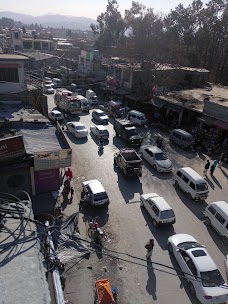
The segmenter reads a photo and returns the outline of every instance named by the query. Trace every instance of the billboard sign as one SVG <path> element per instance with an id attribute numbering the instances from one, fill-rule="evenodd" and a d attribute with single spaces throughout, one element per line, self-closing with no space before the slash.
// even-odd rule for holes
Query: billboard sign
<path id="1" fill-rule="evenodd" d="M 10 159 L 12 159 L 25 155 L 26 151 L 24 146 L 22 134 L 18 136 L 10 137 L 2 139 L 0 139 L 0 161 L 4 161 Z"/>
<path id="2" fill-rule="evenodd" d="M 71 166 L 71 162 L 72 150 L 70 149 L 62 149 L 64 150 L 56 151 L 36 152 L 34 154 L 34 169 L 35 171 L 61 168 L 69 167 Z"/>

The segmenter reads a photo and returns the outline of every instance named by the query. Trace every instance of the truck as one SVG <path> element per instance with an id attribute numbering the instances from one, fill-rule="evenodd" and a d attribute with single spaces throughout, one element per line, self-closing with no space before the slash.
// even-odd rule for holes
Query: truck
<path id="1" fill-rule="evenodd" d="M 132 148 L 125 148 L 120 150 L 118 151 L 120 152 L 115 153 L 114 158 L 114 165 L 119 167 L 123 173 L 125 177 L 141 177 L 142 175 L 142 169 L 143 161 L 139 154 Z"/>
<path id="2" fill-rule="evenodd" d="M 81 113 L 82 109 L 81 101 L 79 100 L 75 94 L 68 90 L 63 88 L 60 88 L 56 90 L 56 93 L 54 99 L 56 106 L 61 110 L 67 114 L 71 115 L 72 114 L 77 114 Z"/>
<path id="3" fill-rule="evenodd" d="M 98 103 L 98 99 L 96 94 L 93 90 L 89 89 L 86 91 L 86 96 L 87 100 L 91 103 L 89 104 L 96 104 Z"/>
<path id="4" fill-rule="evenodd" d="M 108 102 L 108 114 L 111 116 L 116 117 L 114 118 L 124 117 L 124 108 L 123 110 L 122 102 L 116 101 L 111 100 L 111 101 Z"/>
<path id="5" fill-rule="evenodd" d="M 81 101 L 81 105 L 83 113 L 84 112 L 89 112 L 89 111 L 91 108 L 90 104 L 87 99 L 87 98 L 82 95 L 77 95 L 76 97 Z"/>
<path id="6" fill-rule="evenodd" d="M 117 137 L 121 137 L 126 141 L 128 146 L 130 147 L 135 146 L 141 146 L 143 139 L 143 137 L 142 136 L 138 134 L 137 128 L 134 126 L 132 122 L 124 118 L 116 118 L 114 121 L 114 128 Z"/>

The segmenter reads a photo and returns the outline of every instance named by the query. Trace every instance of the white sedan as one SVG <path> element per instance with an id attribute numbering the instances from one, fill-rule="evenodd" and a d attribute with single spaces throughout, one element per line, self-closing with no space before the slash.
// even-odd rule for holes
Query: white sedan
<path id="1" fill-rule="evenodd" d="M 109 133 L 106 127 L 102 125 L 95 125 L 90 127 L 91 134 L 95 136 L 99 139 L 102 137 L 104 139 L 108 139 L 109 137 Z"/>
<path id="2" fill-rule="evenodd" d="M 151 164 L 154 169 L 159 172 L 171 172 L 172 170 L 172 163 L 167 156 L 166 153 L 156 146 L 148 145 L 142 145 L 139 151 L 142 157 Z"/>
<path id="3" fill-rule="evenodd" d="M 67 130 L 69 130 L 75 137 L 80 138 L 87 137 L 88 135 L 88 131 L 87 129 L 82 123 L 78 122 L 68 122 L 66 125 Z"/>
<path id="4" fill-rule="evenodd" d="M 197 297 L 199 301 L 203 304 L 219 304 L 226 303 L 228 299 L 228 287 L 223 278 L 217 266 L 208 253 L 204 246 L 200 245 L 195 238 L 190 235 L 184 234 L 177 234 L 168 238 L 168 249 L 170 253 L 174 255 L 183 273 L 182 275 L 187 279 L 191 293 Z"/>
<path id="5" fill-rule="evenodd" d="M 43 88 L 43 92 L 47 94 L 54 94 L 55 92 L 55 91 L 52 86 L 48 84 L 44 84 Z"/>

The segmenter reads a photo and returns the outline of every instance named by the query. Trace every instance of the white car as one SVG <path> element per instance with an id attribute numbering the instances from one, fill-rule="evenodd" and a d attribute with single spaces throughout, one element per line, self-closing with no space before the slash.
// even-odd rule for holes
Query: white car
<path id="1" fill-rule="evenodd" d="M 54 94 L 55 92 L 55 91 L 52 86 L 48 84 L 44 84 L 43 87 L 43 92 L 47 94 Z"/>
<path id="2" fill-rule="evenodd" d="M 93 119 L 94 119 L 102 123 L 108 124 L 109 118 L 104 112 L 105 111 L 99 110 L 101 109 L 97 109 L 93 111 L 92 114 Z"/>
<path id="3" fill-rule="evenodd" d="M 109 137 L 109 133 L 107 129 L 107 128 L 102 125 L 98 125 L 90 127 L 91 134 L 95 136 L 99 139 L 102 137 L 104 139 L 108 139 Z"/>
<path id="4" fill-rule="evenodd" d="M 48 115 L 49 118 L 53 121 L 59 121 L 59 122 L 64 120 L 64 116 L 60 111 L 56 110 L 52 110 Z"/>
<path id="5" fill-rule="evenodd" d="M 155 227 L 174 224 L 176 221 L 175 214 L 173 210 L 165 200 L 164 198 L 155 193 L 151 193 L 147 194 L 144 194 L 140 196 L 141 203 L 145 208 L 148 212 L 152 219 L 152 222 Z"/>
<path id="6" fill-rule="evenodd" d="M 177 234 L 168 238 L 168 248 L 169 252 L 173 254 L 177 261 L 183 273 L 189 284 L 189 287 L 192 294 L 195 295 L 202 304 L 219 304 L 226 303 L 228 299 L 228 286 L 225 282 L 217 266 L 208 253 L 204 246 L 200 245 L 195 238 L 190 235 L 184 234 Z"/>
<path id="7" fill-rule="evenodd" d="M 44 87 L 45 85 L 49 85 L 53 87 L 54 85 L 54 84 L 51 79 L 44 79 L 43 83 Z"/>
<path id="8" fill-rule="evenodd" d="M 166 153 L 156 146 L 148 145 L 144 145 L 140 148 L 139 152 L 144 159 L 149 162 L 156 171 L 161 172 L 171 172 L 172 170 L 172 163 L 167 156 Z"/>
<path id="9" fill-rule="evenodd" d="M 87 137 L 88 135 L 88 131 L 87 129 L 82 123 L 78 122 L 68 122 L 66 125 L 67 130 L 69 130 L 75 137 L 80 138 Z"/>

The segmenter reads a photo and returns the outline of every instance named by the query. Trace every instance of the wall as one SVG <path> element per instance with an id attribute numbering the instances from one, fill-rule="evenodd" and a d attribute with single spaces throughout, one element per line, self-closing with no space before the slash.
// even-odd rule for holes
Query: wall
<path id="1" fill-rule="evenodd" d="M 228 122 L 228 107 L 209 101 L 205 101 L 204 104 L 203 114 L 207 114 L 207 115 L 211 116 L 220 120 L 220 119 L 224 121 Z"/>

